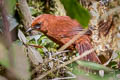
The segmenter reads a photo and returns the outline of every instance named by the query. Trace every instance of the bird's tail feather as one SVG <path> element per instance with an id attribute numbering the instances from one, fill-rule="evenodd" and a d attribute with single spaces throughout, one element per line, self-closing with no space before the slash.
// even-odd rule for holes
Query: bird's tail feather
<path id="1" fill-rule="evenodd" d="M 92 47 L 91 41 L 88 35 L 84 35 L 82 36 L 75 42 L 76 46 L 75 46 L 80 55 L 84 52 L 93 48 Z M 88 55 L 80 59 L 82 60 L 94 62 L 101 63 L 95 52 L 93 52 Z"/>

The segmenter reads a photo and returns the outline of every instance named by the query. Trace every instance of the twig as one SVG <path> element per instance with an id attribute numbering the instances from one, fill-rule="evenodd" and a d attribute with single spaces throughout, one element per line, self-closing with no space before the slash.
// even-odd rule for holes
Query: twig
<path id="1" fill-rule="evenodd" d="M 65 50 L 63 51 L 57 52 L 54 54 L 53 54 L 52 58 L 53 57 L 59 54 L 69 52 L 69 50 Z"/>
<path id="2" fill-rule="evenodd" d="M 77 40 L 79 37 L 86 33 L 87 30 L 83 30 L 85 31 L 81 31 L 76 35 L 67 43 L 61 47 L 58 51 L 63 51 L 64 50 Z"/>
<path id="3" fill-rule="evenodd" d="M 81 31 L 76 35 L 67 43 L 61 47 L 58 51 L 60 52 L 64 50 L 77 40 L 78 38 L 87 32 L 87 30 L 83 30 L 85 31 Z M 43 63 L 47 63 L 51 61 L 52 59 L 47 60 L 49 59 L 44 60 L 47 61 Z M 54 57 L 59 54 L 55 54 L 55 55 L 52 56 Z"/>
<path id="4" fill-rule="evenodd" d="M 51 56 L 54 57 L 62 53 L 65 53 L 69 51 L 70 50 L 66 50 L 64 51 L 60 51 Z M 44 64 L 49 62 L 54 59 L 46 59 L 44 63 Z"/>
<path id="5" fill-rule="evenodd" d="M 91 49 L 87 51 L 86 51 L 82 54 L 81 55 L 70 60 L 66 62 L 65 63 L 58 66 L 57 67 L 46 72 L 34 79 L 34 80 L 38 80 L 42 79 L 50 73 L 57 70 L 57 69 L 61 69 L 60 68 L 65 66 L 83 57 L 86 56 L 95 50 L 97 48 L 92 48 L 94 49 Z"/>
<path id="6" fill-rule="evenodd" d="M 75 76 L 72 72 L 69 71 L 65 72 L 70 75 L 72 76 L 70 77 L 57 78 L 51 79 L 52 80 L 63 80 L 68 79 L 66 80 L 76 78 L 76 74 Z"/>
<path id="7" fill-rule="evenodd" d="M 53 55 L 51 56 L 54 57 L 62 53 L 65 53 L 70 51 L 68 50 L 64 50 L 66 51 L 57 52 Z M 41 66 L 37 66 L 32 72 L 32 74 L 33 74 L 41 68 Z M 45 64 L 51 61 L 52 60 L 54 59 L 52 58 L 53 59 L 48 59 L 48 57 L 44 63 Z"/>

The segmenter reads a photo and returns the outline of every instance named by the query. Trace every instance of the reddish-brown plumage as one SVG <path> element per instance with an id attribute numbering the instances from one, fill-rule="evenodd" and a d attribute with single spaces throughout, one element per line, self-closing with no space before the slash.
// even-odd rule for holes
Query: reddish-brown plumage
<path id="1" fill-rule="evenodd" d="M 45 14 L 41 15 L 34 19 L 32 23 L 32 28 L 36 29 L 35 28 L 35 26 L 40 26 L 40 28 L 37 28 L 37 30 L 42 32 L 52 40 L 57 43 L 57 44 L 62 45 L 66 43 L 70 40 L 77 34 L 79 34 L 77 33 L 83 30 L 83 29 L 79 23 L 75 20 L 74 20 L 67 16 L 56 16 L 48 14 Z M 69 48 L 72 49 L 76 48 L 79 53 L 82 54 L 83 52 L 92 48 L 90 36 L 90 34 L 86 33 L 73 43 Z M 93 62 L 97 62 L 100 63 L 100 62 L 95 52 L 92 52 L 92 53 L 85 57 L 80 60 L 89 60 Z"/>

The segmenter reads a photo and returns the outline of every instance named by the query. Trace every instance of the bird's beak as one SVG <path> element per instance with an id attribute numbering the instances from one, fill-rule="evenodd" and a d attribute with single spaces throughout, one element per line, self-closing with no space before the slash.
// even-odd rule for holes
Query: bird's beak
<path id="1" fill-rule="evenodd" d="M 29 29 L 25 32 L 31 32 L 33 29 L 34 31 L 34 29 L 30 27 L 31 28 L 27 28 Z"/>
<path id="2" fill-rule="evenodd" d="M 41 23 L 38 24 L 33 27 L 31 27 L 25 32 L 32 32 L 30 31 L 35 30 L 40 29 L 41 25 L 40 26 Z"/>

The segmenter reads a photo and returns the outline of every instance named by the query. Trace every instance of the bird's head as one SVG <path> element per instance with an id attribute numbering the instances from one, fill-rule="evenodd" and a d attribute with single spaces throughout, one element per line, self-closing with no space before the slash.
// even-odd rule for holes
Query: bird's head
<path id="1" fill-rule="evenodd" d="M 31 27 L 26 31 L 29 32 L 33 30 L 35 30 L 45 32 L 47 31 L 47 27 L 50 21 L 51 17 L 53 17 L 53 15 L 49 14 L 43 14 L 35 18 L 32 22 Z"/>

